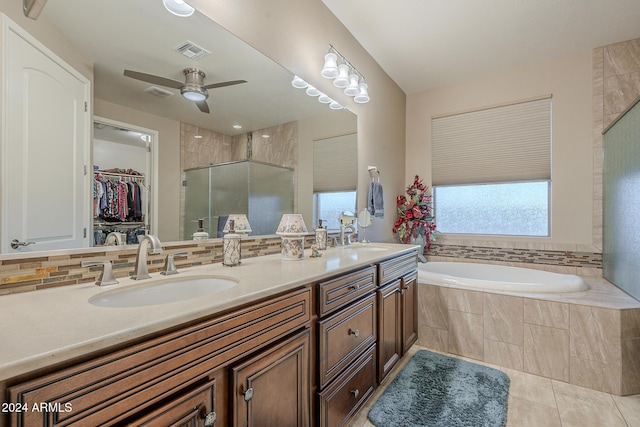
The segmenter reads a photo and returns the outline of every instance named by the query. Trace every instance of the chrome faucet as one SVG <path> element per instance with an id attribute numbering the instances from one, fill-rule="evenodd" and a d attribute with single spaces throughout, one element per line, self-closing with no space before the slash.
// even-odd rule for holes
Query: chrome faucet
<path id="1" fill-rule="evenodd" d="M 101 274 L 95 283 L 96 285 L 101 286 L 117 284 L 119 283 L 116 279 L 114 275 L 112 265 L 110 261 L 106 260 L 107 261 L 83 261 L 81 264 L 82 267 L 96 266 L 103 265 L 103 270 Z"/>
<path id="2" fill-rule="evenodd" d="M 150 249 L 149 253 L 154 254 L 162 253 L 162 246 L 160 240 L 155 235 L 147 234 L 140 241 L 137 254 L 135 266 L 135 272 L 131 277 L 132 279 L 137 280 L 147 279 L 150 278 L 147 265 L 147 251 Z"/>
<path id="3" fill-rule="evenodd" d="M 345 236 L 346 238 L 346 245 L 351 245 L 351 236 L 356 233 L 355 227 L 351 224 L 347 224 L 349 225 L 341 225 L 340 234 L 340 242 L 341 246 L 345 246 Z M 347 234 L 346 232 L 347 230 L 351 231 Z"/>

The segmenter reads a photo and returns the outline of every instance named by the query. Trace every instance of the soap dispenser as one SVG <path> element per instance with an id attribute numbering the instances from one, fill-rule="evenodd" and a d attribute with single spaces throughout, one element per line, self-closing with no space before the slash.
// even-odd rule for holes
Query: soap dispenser
<path id="1" fill-rule="evenodd" d="M 223 236 L 223 265 L 228 266 L 235 266 L 240 264 L 241 241 L 241 236 L 236 233 L 234 223 L 235 221 L 230 219 L 228 222 L 229 226 L 229 232 Z"/>
<path id="2" fill-rule="evenodd" d="M 209 239 L 209 234 L 205 231 L 203 223 L 204 223 L 205 218 L 200 218 L 200 219 L 191 222 L 196 222 L 198 223 L 198 227 L 196 232 L 194 232 L 192 236 L 193 240 L 204 240 Z"/>
<path id="3" fill-rule="evenodd" d="M 327 229 L 322 225 L 323 221 L 324 220 L 320 219 L 318 225 L 315 230 L 315 234 L 316 244 L 318 250 L 326 250 L 327 246 Z"/>

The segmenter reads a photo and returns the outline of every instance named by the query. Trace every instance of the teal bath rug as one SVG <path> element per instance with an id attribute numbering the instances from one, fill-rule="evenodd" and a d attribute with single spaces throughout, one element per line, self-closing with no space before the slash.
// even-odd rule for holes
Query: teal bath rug
<path id="1" fill-rule="evenodd" d="M 377 427 L 396 427 L 427 426 L 450 427 L 500 427 L 506 424 L 508 398 L 510 379 L 504 372 L 491 368 L 420 349 L 393 380 L 372 407 L 368 415 L 369 420 Z"/>

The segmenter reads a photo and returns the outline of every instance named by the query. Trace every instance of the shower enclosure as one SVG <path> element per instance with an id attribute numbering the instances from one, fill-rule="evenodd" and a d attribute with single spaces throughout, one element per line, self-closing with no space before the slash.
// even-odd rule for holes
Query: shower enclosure
<path id="1" fill-rule="evenodd" d="M 294 173 L 292 169 L 249 160 L 185 170 L 185 201 L 183 235 L 188 240 L 197 229 L 197 219 L 205 218 L 204 225 L 211 238 L 222 237 L 222 230 L 228 214 L 246 214 L 252 230 L 251 235 L 274 234 L 283 213 L 293 213 L 294 205 Z"/>
<path id="2" fill-rule="evenodd" d="M 603 276 L 635 298 L 640 300 L 640 243 L 640 161 L 640 106 L 639 99 L 612 125 L 605 132 L 603 138 L 604 147 L 603 228 Z"/>

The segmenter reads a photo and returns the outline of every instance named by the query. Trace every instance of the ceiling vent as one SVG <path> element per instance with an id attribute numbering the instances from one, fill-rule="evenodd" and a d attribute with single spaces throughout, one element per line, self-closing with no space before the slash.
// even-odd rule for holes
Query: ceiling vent
<path id="1" fill-rule="evenodd" d="M 186 42 L 182 43 L 174 48 L 174 50 L 189 58 L 193 60 L 197 60 L 212 53 L 192 42 L 187 40 Z"/>
<path id="2" fill-rule="evenodd" d="M 167 90 L 155 86 L 151 86 L 143 90 L 146 92 L 161 98 L 165 98 L 169 97 L 173 95 L 173 93 Z"/>

